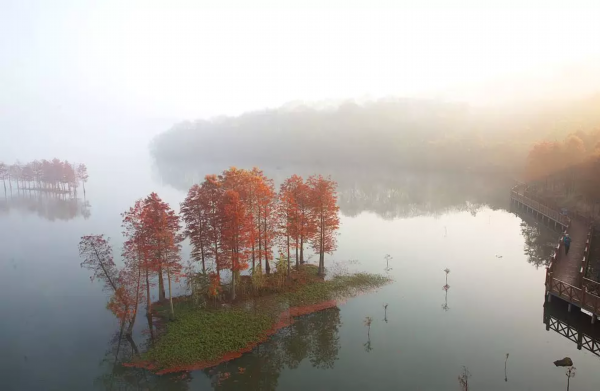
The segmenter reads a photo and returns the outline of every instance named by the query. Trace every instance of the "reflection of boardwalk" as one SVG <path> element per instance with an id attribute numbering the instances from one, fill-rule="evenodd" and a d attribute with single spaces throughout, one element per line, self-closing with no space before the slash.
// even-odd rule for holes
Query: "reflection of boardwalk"
<path id="1" fill-rule="evenodd" d="M 583 348 L 599 356 L 600 356 L 600 324 L 591 324 L 588 316 L 578 310 L 570 312 L 568 310 L 568 305 L 561 301 L 556 301 L 544 304 L 544 322 L 546 326 L 546 330 L 552 330 L 558 333 L 577 344 L 577 348 L 581 350 Z"/>
<path id="2" fill-rule="evenodd" d="M 574 306 L 584 309 L 596 315 L 600 315 L 600 284 L 586 278 L 587 266 L 589 259 L 590 242 L 592 235 L 592 229 L 588 221 L 578 216 L 571 218 L 559 212 L 557 207 L 537 196 L 530 194 L 521 186 L 516 186 L 511 192 L 511 202 L 556 226 L 561 226 L 572 238 L 571 248 L 569 254 L 565 254 L 562 239 L 558 244 L 554 255 L 546 271 L 546 291 L 550 302 L 553 296 L 559 297 L 569 303 L 569 310 Z M 592 323 L 597 318 L 592 315 Z"/>

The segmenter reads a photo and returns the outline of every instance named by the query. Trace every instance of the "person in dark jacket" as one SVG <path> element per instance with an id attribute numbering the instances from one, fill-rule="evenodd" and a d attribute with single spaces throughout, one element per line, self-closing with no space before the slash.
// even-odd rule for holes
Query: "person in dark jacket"
<path id="1" fill-rule="evenodd" d="M 565 254 L 568 254 L 570 248 L 571 242 L 571 237 L 568 235 L 570 234 L 565 234 L 563 241 L 564 242 L 565 250 Z"/>

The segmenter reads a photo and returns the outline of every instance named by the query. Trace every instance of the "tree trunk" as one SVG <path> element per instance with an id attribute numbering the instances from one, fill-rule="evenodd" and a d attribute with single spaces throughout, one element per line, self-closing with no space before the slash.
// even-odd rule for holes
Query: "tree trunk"
<path id="1" fill-rule="evenodd" d="M 299 259 L 298 242 L 298 237 L 296 237 L 295 256 L 295 261 L 296 269 L 299 270 Z"/>
<path id="2" fill-rule="evenodd" d="M 131 335 L 127 333 L 126 338 L 131 346 L 135 356 L 139 356 L 139 351 Z"/>
<path id="3" fill-rule="evenodd" d="M 159 302 L 161 302 L 165 300 L 166 298 L 164 284 L 164 279 L 163 275 L 162 266 L 160 266 L 158 270 L 159 284 Z"/>
<path id="4" fill-rule="evenodd" d="M 304 237 L 305 236 L 301 235 L 300 240 L 300 264 L 304 264 L 305 260 L 304 262 L 303 249 Z"/>
<path id="5" fill-rule="evenodd" d="M 202 241 L 201 242 L 201 256 L 202 268 L 202 272 L 205 276 L 206 272 L 205 263 L 205 258 L 204 247 Z"/>
<path id="6" fill-rule="evenodd" d="M 152 318 L 151 314 L 148 313 L 147 315 L 148 327 L 150 331 L 150 340 L 152 346 L 154 342 L 154 332 Z"/>
<path id="7" fill-rule="evenodd" d="M 321 212 L 321 217 L 319 239 L 319 267 L 318 272 L 320 275 L 324 275 L 324 227 L 323 212 Z"/>
<path id="8" fill-rule="evenodd" d="M 259 206 L 258 211 L 258 240 L 259 248 L 258 253 L 259 267 L 262 273 L 262 231 L 261 226 L 262 228 L 261 214 L 261 210 Z"/>
<path id="9" fill-rule="evenodd" d="M 266 213 L 265 212 L 264 221 L 264 239 L 265 259 L 265 270 L 267 275 L 271 274 L 270 273 L 269 255 L 268 246 L 268 237 Z"/>
<path id="10" fill-rule="evenodd" d="M 235 253 L 233 249 L 232 251 L 232 266 L 231 270 L 232 274 L 231 291 L 231 300 L 234 301 L 236 297 L 236 284 L 235 286 L 236 280 L 236 274 L 234 265 L 235 261 Z"/>
<path id="11" fill-rule="evenodd" d="M 251 259 L 252 263 L 252 274 L 254 274 L 255 268 L 255 244 L 253 240 L 252 247 Z"/>
<path id="12" fill-rule="evenodd" d="M 141 280 L 141 269 L 138 264 L 138 274 L 136 288 L 136 296 L 133 313 L 129 325 L 127 333 L 130 335 L 132 334 L 133 328 L 136 320 L 138 307 L 139 303 L 139 295 Z"/>
<path id="13" fill-rule="evenodd" d="M 287 235 L 287 273 L 288 279 L 289 279 L 291 272 L 290 263 L 291 265 L 290 258 L 290 237 L 291 236 Z"/>
<path id="14" fill-rule="evenodd" d="M 172 294 L 171 282 L 170 269 L 171 268 L 167 267 L 168 285 L 169 299 L 170 303 L 171 315 L 171 319 L 174 319 L 174 310 Z"/>
<path id="15" fill-rule="evenodd" d="M 220 269 L 218 259 L 218 244 L 215 239 L 215 246 L 214 244 L 215 252 L 215 266 L 217 271 L 217 275 L 219 276 L 220 279 Z"/>
<path id="16" fill-rule="evenodd" d="M 146 313 L 149 318 L 151 315 L 151 299 L 150 292 L 149 275 L 147 267 L 146 266 L 145 275 L 146 282 L 147 298 L 147 304 Z"/>

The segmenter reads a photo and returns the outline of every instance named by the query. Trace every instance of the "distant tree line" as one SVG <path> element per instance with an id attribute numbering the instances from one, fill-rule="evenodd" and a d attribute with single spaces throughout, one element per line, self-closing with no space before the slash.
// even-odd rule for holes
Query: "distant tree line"
<path id="1" fill-rule="evenodd" d="M 18 190 L 39 190 L 69 193 L 76 191 L 80 182 L 83 184 L 83 188 L 85 193 L 85 184 L 88 179 L 87 167 L 83 164 L 77 165 L 55 158 L 50 161 L 44 159 L 40 161 L 36 160 L 25 164 L 17 163 L 10 165 L 0 162 L 0 179 L 2 180 L 5 192 L 7 191 L 7 185 L 12 192 L 13 186 Z"/>
<path id="2" fill-rule="evenodd" d="M 336 183 L 319 175 L 311 176 L 307 180 L 295 175 L 285 181 L 277 194 L 271 181 L 258 169 L 247 170 L 231 168 L 218 175 L 208 175 L 202 184 L 193 185 L 181 207 L 181 218 L 155 192 L 138 201 L 122 215 L 125 241 L 122 252 L 124 267 L 116 267 L 110 242 L 102 235 L 88 235 L 81 238 L 79 248 L 83 266 L 91 270 L 94 278 L 100 279 L 111 295 L 108 307 L 127 327 L 127 332 L 131 334 L 140 303 L 146 302 L 147 316 L 151 317 L 152 305 L 150 292 L 154 279 L 158 280 L 159 301 L 166 301 L 165 274 L 172 317 L 174 316 L 172 282 L 185 275 L 194 289 L 203 289 L 199 294 L 217 298 L 221 292 L 221 271 L 228 270 L 231 274 L 230 292 L 232 301 L 236 299 L 236 290 L 241 278 L 241 272 L 251 267 L 249 282 L 259 290 L 263 285 L 263 264 L 267 276 L 275 271 L 276 277 L 291 277 L 293 257 L 296 269 L 304 260 L 304 247 L 309 244 L 319 257 L 318 271 L 322 276 L 325 272 L 324 254 L 333 252 L 336 247 L 336 232 L 339 226 Z M 181 243 L 186 237 L 190 239 L 193 259 L 200 265 L 201 272 L 196 272 L 193 264 L 185 271 L 180 256 Z M 281 254 L 274 260 L 273 248 L 277 244 Z M 193 285 L 198 280 L 210 282 L 204 285 Z M 186 229 L 181 228 L 181 219 Z"/>
<path id="3" fill-rule="evenodd" d="M 593 205 L 597 208 L 600 203 L 600 129 L 592 132 L 579 132 L 571 134 L 561 141 L 543 141 L 534 145 L 529 153 L 525 173 L 525 178 L 534 190 L 544 192 L 546 196 L 583 201 L 589 205 Z"/>
<path id="4" fill-rule="evenodd" d="M 334 107 L 319 109 L 300 104 L 247 113 L 234 117 L 224 117 L 179 123 L 156 137 L 152 145 L 152 153 L 158 165 L 165 165 L 194 168 L 208 162 L 221 165 L 230 164 L 245 167 L 299 167 L 307 165 L 320 167 L 318 172 L 324 172 L 328 169 L 359 167 L 373 170 L 385 168 L 417 170 L 519 174 L 522 170 L 531 145 L 538 140 L 562 138 L 575 128 L 587 131 L 600 124 L 600 113 L 597 109 L 600 100 L 599 96 L 581 102 L 545 107 L 527 106 L 512 110 L 476 108 L 462 104 L 433 100 L 403 99 L 390 98 L 359 104 L 349 101 Z"/>

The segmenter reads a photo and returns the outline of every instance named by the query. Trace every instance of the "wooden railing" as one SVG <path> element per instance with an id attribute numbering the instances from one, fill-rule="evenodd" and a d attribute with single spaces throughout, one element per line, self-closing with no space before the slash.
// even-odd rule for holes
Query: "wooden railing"
<path id="1" fill-rule="evenodd" d="M 584 252 L 580 269 L 580 284 L 583 284 L 583 281 L 586 276 L 588 271 L 591 246 L 591 241 L 593 234 L 593 225 L 590 225 L 587 236 L 585 245 Z"/>
<path id="2" fill-rule="evenodd" d="M 580 275 L 578 283 L 581 287 L 577 287 L 553 277 L 554 267 L 563 245 L 563 240 L 562 235 L 556 247 L 555 251 L 546 270 L 546 290 L 551 293 L 571 303 L 596 315 L 600 315 L 600 283 L 591 280 L 586 277 L 589 261 L 589 254 L 591 246 L 591 239 L 593 235 L 593 227 L 590 225 L 583 256 L 579 272 Z M 564 234 L 568 233 L 571 226 L 571 219 L 567 216 L 560 213 L 555 205 L 551 205 L 539 197 L 527 193 L 524 185 L 520 184 L 513 187 L 511 191 L 511 198 L 532 209 L 552 220 L 556 221 L 564 227 Z"/>
<path id="3" fill-rule="evenodd" d="M 588 288 L 581 289 L 571 285 L 552 277 L 550 272 L 547 283 L 551 284 L 546 288 L 552 293 L 568 302 L 576 305 L 583 309 L 592 312 L 593 314 L 600 315 L 600 297 L 588 291 Z"/>
<path id="4" fill-rule="evenodd" d="M 511 197 L 515 200 L 542 214 L 550 219 L 555 221 L 566 227 L 570 224 L 570 220 L 568 216 L 564 215 L 554 208 L 541 201 L 533 199 L 532 196 L 528 195 L 521 194 L 518 190 L 514 189 L 511 193 Z"/>
<path id="5" fill-rule="evenodd" d="M 588 291 L 588 292 L 593 294 L 597 296 L 600 296 L 600 283 L 584 277 L 582 283 L 582 287 Z"/>

